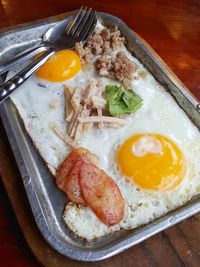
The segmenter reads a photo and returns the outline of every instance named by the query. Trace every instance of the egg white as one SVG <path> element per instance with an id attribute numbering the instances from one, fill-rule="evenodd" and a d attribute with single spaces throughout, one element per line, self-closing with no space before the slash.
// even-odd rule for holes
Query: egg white
<path id="1" fill-rule="evenodd" d="M 154 78 L 137 59 L 132 56 L 125 47 L 118 50 L 123 50 L 129 58 L 140 67 L 135 75 L 136 77 L 140 71 L 145 71 L 147 77 L 133 80 L 131 85 L 133 90 L 143 98 L 143 106 L 135 113 L 127 117 L 127 123 L 123 128 L 117 129 L 106 128 L 100 129 L 94 128 L 78 143 L 100 157 L 100 167 L 106 171 L 116 182 L 119 186 L 126 203 L 126 207 L 124 219 L 119 224 L 112 227 L 108 227 L 102 223 L 95 215 L 89 207 L 78 207 L 74 204 L 68 203 L 65 208 L 63 218 L 68 227 L 79 236 L 90 240 L 108 234 L 121 228 L 130 229 L 149 222 L 191 199 L 192 196 L 200 192 L 200 166 L 199 162 L 200 156 L 200 135 L 199 131 L 183 111 L 177 104 L 172 97 Z M 32 77 L 13 94 L 11 98 L 18 110 L 24 122 L 26 129 L 43 158 L 51 169 L 55 171 L 71 149 L 63 143 L 50 128 L 51 123 L 54 122 L 64 131 L 66 130 L 66 125 L 64 113 L 65 107 L 63 89 L 63 84 L 69 85 L 83 89 L 91 79 L 99 79 L 104 85 L 111 84 L 117 84 L 117 82 L 101 77 L 97 76 L 94 69 L 82 70 L 73 78 L 64 82 L 58 83 L 52 83 Z M 129 137 L 138 133 L 154 133 L 164 135 L 171 139 L 181 148 L 183 154 L 187 161 L 187 173 L 183 182 L 178 188 L 169 192 L 145 190 L 132 183 L 119 173 L 115 156 L 117 148 Z M 58 107 L 52 110 L 49 105 L 54 100 L 58 100 Z M 12 76 L 12 72 L 8 75 Z"/>

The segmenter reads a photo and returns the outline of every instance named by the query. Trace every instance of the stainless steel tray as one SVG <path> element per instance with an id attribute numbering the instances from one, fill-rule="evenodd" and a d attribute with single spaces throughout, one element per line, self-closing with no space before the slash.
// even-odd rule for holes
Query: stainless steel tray
<path id="1" fill-rule="evenodd" d="M 77 260 L 88 261 L 96 261 L 110 257 L 130 247 L 200 211 L 200 196 L 198 195 L 185 205 L 150 223 L 133 230 L 125 231 L 120 231 L 92 242 L 86 242 L 75 236 L 67 229 L 62 221 L 62 214 L 66 198 L 64 194 L 58 190 L 54 183 L 54 180 L 45 166 L 43 161 L 34 147 L 15 108 L 9 99 L 4 104 L 0 106 L 0 112 L 3 123 L 20 171 L 26 192 L 37 224 L 46 241 L 59 252 L 64 255 Z M 180 106 L 200 130 L 200 107 L 199 103 L 169 69 L 153 50 L 135 33 L 130 30 L 120 19 L 105 13 L 98 13 L 98 16 L 103 20 L 105 24 L 118 25 L 122 32 L 128 41 L 128 48 L 146 67 L 154 76 L 174 97 Z M 37 44 L 41 41 L 41 37 L 49 27 L 62 18 L 71 15 L 68 13 L 62 15 L 42 20 L 35 22 L 4 29 L 0 31 L 0 58 L 2 63 L 11 58 L 17 53 Z"/>

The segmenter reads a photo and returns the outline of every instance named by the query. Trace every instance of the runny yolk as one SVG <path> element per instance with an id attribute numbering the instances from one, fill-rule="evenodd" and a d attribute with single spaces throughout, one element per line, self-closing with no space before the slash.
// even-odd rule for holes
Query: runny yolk
<path id="1" fill-rule="evenodd" d="M 55 82 L 61 82 L 65 80 L 69 79 L 76 75 L 80 70 L 81 68 L 81 64 L 80 59 L 78 55 L 75 51 L 69 50 L 62 50 L 57 52 L 48 59 L 37 72 L 36 75 L 40 78 L 50 81 Z"/>
<path id="2" fill-rule="evenodd" d="M 182 181 L 186 173 L 186 163 L 182 153 L 178 146 L 168 138 L 164 136 L 156 134 L 138 134 L 131 137 L 124 142 L 120 147 L 117 152 L 117 159 L 121 173 L 126 176 L 134 183 L 145 189 L 158 190 L 171 190 L 177 187 Z"/>

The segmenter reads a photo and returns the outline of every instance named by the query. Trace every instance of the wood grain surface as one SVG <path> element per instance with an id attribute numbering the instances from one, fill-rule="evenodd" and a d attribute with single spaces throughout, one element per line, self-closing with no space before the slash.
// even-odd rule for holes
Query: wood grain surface
<path id="1" fill-rule="evenodd" d="M 81 1 L 75 0 L 71 1 L 63 0 L 31 0 L 27 1 L 13 0 L 0 0 L 0 27 L 4 27 L 73 10 L 79 8 L 81 4 L 87 5 L 95 8 L 99 11 L 107 12 L 117 16 L 123 20 L 135 31 L 149 43 L 152 47 L 171 68 L 180 79 L 196 97 L 200 100 L 200 0 L 160 0 L 122 1 L 118 0 L 102 1 Z M 156 266 L 170 267 L 189 266 L 200 267 L 200 214 L 193 217 L 169 229 L 118 255 L 106 260 L 96 263 L 80 263 L 66 258 L 54 251 L 45 241 L 38 230 L 29 206 L 19 173 L 2 125 L 0 123 L 0 171 L 6 190 L 20 226 L 27 242 L 33 252 L 42 265 L 50 267 L 74 266 L 109 267 L 140 267 Z M 13 266 L 39 266 L 38 262 L 32 255 L 18 228 L 15 218 L 11 212 L 11 206 L 7 203 L 6 196 L 3 190 L 3 185 L 1 182 L 0 199 L 0 266 L 12 267 Z"/>

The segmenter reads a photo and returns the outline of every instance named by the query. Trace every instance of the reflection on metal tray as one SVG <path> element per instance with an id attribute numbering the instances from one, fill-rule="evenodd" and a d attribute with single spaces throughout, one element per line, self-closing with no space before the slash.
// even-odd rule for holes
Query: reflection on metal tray
<path id="1" fill-rule="evenodd" d="M 53 177 L 51 176 L 32 143 L 24 128 L 23 124 L 19 117 L 15 108 L 9 99 L 0 107 L 1 116 L 13 151 L 18 165 L 36 222 L 45 239 L 59 252 L 73 259 L 85 261 L 97 261 L 114 255 L 171 226 L 200 211 L 200 196 L 197 196 L 185 205 L 150 223 L 133 230 L 116 232 L 110 235 L 89 243 L 77 237 L 67 229 L 62 221 L 62 211 L 67 198 L 55 186 Z M 124 35 L 128 41 L 128 48 L 146 67 L 154 76 L 174 97 L 178 103 L 195 125 L 200 129 L 200 124 L 199 103 L 182 84 L 155 53 L 137 34 L 133 32 L 119 19 L 108 14 L 102 13 L 98 13 L 99 18 L 107 25 L 118 25 Z M 17 53 L 37 44 L 41 41 L 41 37 L 53 23 L 71 14 L 67 13 L 56 17 L 6 29 L 0 32 L 0 57 L 2 63 L 10 59 Z"/>

